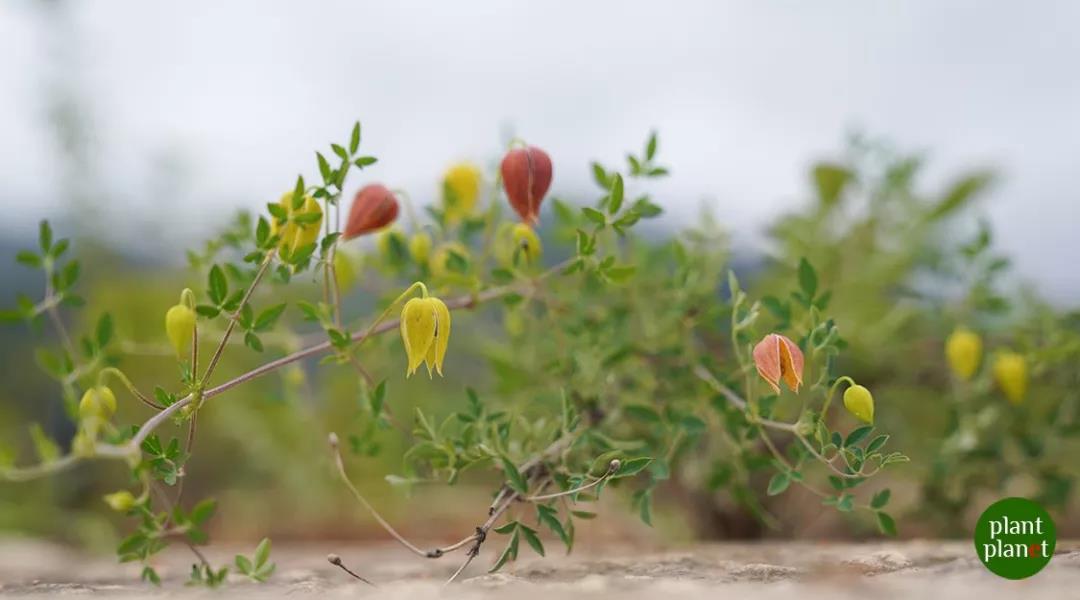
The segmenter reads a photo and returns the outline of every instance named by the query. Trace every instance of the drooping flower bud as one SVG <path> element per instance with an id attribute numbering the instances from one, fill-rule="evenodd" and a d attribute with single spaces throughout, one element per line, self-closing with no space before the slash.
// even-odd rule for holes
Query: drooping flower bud
<path id="1" fill-rule="evenodd" d="M 370 184 L 360 189 L 354 197 L 344 231 L 343 239 L 351 239 L 383 228 L 391 223 L 397 218 L 399 211 L 399 205 L 396 197 L 389 189 L 380 184 Z"/>
<path id="2" fill-rule="evenodd" d="M 321 231 L 323 215 L 321 207 L 317 201 L 310 196 L 305 196 L 300 208 L 294 210 L 293 203 L 294 192 L 288 192 L 280 198 L 279 205 L 287 215 L 288 219 L 282 227 L 277 218 L 272 219 L 271 234 L 280 236 L 279 246 L 282 250 L 286 249 L 290 252 L 295 252 L 299 249 L 314 243 L 318 240 Z"/>
<path id="3" fill-rule="evenodd" d="M 1018 353 L 1010 351 L 1003 351 L 996 355 L 992 368 L 995 380 L 998 386 L 1010 402 L 1016 405 L 1022 403 L 1026 394 L 1028 385 L 1028 369 L 1026 359 Z"/>
<path id="4" fill-rule="evenodd" d="M 81 419 L 89 419 L 94 418 L 104 420 L 108 420 L 115 412 L 117 408 L 117 402 L 115 396 L 109 387 L 105 386 L 96 386 L 86 390 L 79 403 L 79 415 Z"/>
<path id="5" fill-rule="evenodd" d="M 753 359 L 758 372 L 774 390 L 776 394 L 780 392 L 779 384 L 782 379 L 793 392 L 798 392 L 802 379 L 804 360 L 801 350 L 795 343 L 785 336 L 774 333 L 765 336 L 753 349 Z"/>
<path id="6" fill-rule="evenodd" d="M 123 490 L 105 495 L 103 498 L 106 504 L 114 511 L 125 513 L 135 506 L 136 499 L 132 493 L 126 490 Z"/>
<path id="7" fill-rule="evenodd" d="M 514 149 L 506 154 L 501 164 L 501 173 L 505 190 L 511 205 L 525 223 L 534 224 L 538 222 L 540 205 L 551 184 L 552 176 L 552 163 L 549 156 L 542 150 L 533 146 Z"/>
<path id="8" fill-rule="evenodd" d="M 196 314 L 191 308 L 184 304 L 178 304 L 171 307 L 167 312 L 165 318 L 165 327 L 167 336 L 177 355 L 182 357 L 191 343 L 195 332 L 196 322 Z"/>
<path id="9" fill-rule="evenodd" d="M 471 215 L 479 198 L 482 178 L 480 169 L 471 163 L 464 162 L 453 165 L 446 171 L 443 181 L 443 206 L 447 223 L 455 223 Z"/>
<path id="10" fill-rule="evenodd" d="M 543 249 L 539 237 L 531 227 L 524 223 L 511 224 L 507 223 L 497 231 L 494 246 L 495 254 L 501 264 L 508 266 L 537 264 L 541 257 Z"/>
<path id="11" fill-rule="evenodd" d="M 409 241 L 409 248 L 410 254 L 414 262 L 418 264 L 423 264 L 427 262 L 430 257 L 432 242 L 431 236 L 426 233 L 421 231 L 413 234 Z"/>
<path id="12" fill-rule="evenodd" d="M 441 300 L 433 297 L 411 298 L 403 307 L 400 319 L 400 330 L 408 361 L 407 376 L 411 376 L 422 363 L 426 363 L 430 376 L 433 370 L 442 376 L 442 365 L 448 344 L 451 324 L 449 310 Z"/>
<path id="13" fill-rule="evenodd" d="M 873 397 L 869 390 L 865 387 L 860 385 L 852 385 L 845 390 L 843 397 L 843 402 L 846 409 L 857 418 L 866 423 L 873 424 L 874 420 L 874 402 Z"/>
<path id="14" fill-rule="evenodd" d="M 953 373 L 962 380 L 969 380 L 978 369 L 982 355 L 982 341 L 979 335 L 963 327 L 959 327 L 950 334 L 946 341 L 945 348 L 946 358 Z"/>

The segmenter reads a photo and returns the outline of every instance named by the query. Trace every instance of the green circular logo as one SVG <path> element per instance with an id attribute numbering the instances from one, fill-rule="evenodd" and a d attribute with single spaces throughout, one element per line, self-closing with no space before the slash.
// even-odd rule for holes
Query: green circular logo
<path id="1" fill-rule="evenodd" d="M 989 570 L 998 575 L 1010 579 L 1023 579 L 1036 574 L 1048 564 L 1054 552 L 1056 541 L 1055 526 L 1050 516 L 1044 508 L 1036 502 L 1021 497 L 1012 497 L 1000 500 L 992 504 L 982 513 L 975 528 L 974 543 L 977 556 Z"/>

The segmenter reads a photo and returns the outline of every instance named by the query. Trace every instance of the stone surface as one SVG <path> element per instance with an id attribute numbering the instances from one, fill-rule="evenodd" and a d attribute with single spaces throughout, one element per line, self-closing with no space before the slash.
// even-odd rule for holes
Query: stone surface
<path id="1" fill-rule="evenodd" d="M 989 573 L 976 558 L 970 542 L 910 541 L 893 543 L 851 544 L 799 542 L 735 543 L 664 549 L 624 547 L 590 548 L 571 556 L 527 557 L 524 547 L 519 562 L 495 574 L 485 573 L 496 549 L 490 548 L 464 572 L 459 582 L 444 588 L 443 582 L 464 557 L 460 552 L 437 560 L 421 559 L 394 545 L 355 546 L 331 543 L 282 546 L 273 549 L 277 572 L 268 584 L 246 583 L 233 574 L 225 589 L 227 597 L 349 598 L 354 597 L 411 598 L 557 598 L 714 598 L 810 600 L 848 598 L 1017 598 L 1080 598 L 1080 543 L 1059 542 L 1056 556 L 1045 570 L 1029 580 L 1012 582 Z M 0 540 L 0 597 L 185 598 L 223 597 L 212 591 L 184 586 L 192 556 L 178 550 L 163 554 L 156 564 L 165 581 L 159 589 L 137 582 L 138 566 L 117 564 L 108 557 L 91 556 L 36 540 Z M 349 567 L 378 584 L 378 589 L 357 582 L 325 561 L 327 552 L 337 552 Z M 229 563 L 236 550 L 215 545 L 205 552 L 214 564 Z"/>

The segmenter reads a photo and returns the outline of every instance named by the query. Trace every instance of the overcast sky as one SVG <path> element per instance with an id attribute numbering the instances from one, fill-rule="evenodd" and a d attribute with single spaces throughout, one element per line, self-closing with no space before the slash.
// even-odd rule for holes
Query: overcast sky
<path id="1" fill-rule="evenodd" d="M 62 211 L 61 147 L 50 124 L 48 96 L 57 89 L 74 97 L 77 119 L 88 128 L 89 188 L 109 198 L 108 213 L 124 215 L 117 236 L 128 238 L 138 232 L 175 257 L 199 228 L 235 206 L 259 207 L 289 187 L 299 169 L 313 174 L 313 150 L 345 137 L 353 119 L 363 119 L 366 149 L 381 159 L 374 176 L 422 201 L 435 195 L 437 176 L 453 158 L 492 158 L 507 127 L 549 151 L 555 164 L 554 192 L 585 189 L 589 159 L 618 160 L 625 149 L 638 147 L 651 127 L 661 131 L 663 156 L 675 175 L 657 190 L 673 221 L 691 218 L 704 201 L 743 239 L 756 242 L 769 219 L 804 200 L 808 162 L 840 150 L 845 133 L 853 128 L 889 137 L 903 148 L 931 150 L 931 190 L 945 173 L 976 166 L 997 166 L 1005 176 L 983 207 L 995 222 L 1001 247 L 1017 257 L 1017 271 L 1053 298 L 1074 303 L 1080 296 L 1077 177 L 1080 163 L 1080 2 L 823 1 L 475 2 L 96 1 L 60 3 L 6 0 L 0 8 L 0 202 L 6 209 L 0 232 L 5 239 L 27 232 L 37 220 Z"/>

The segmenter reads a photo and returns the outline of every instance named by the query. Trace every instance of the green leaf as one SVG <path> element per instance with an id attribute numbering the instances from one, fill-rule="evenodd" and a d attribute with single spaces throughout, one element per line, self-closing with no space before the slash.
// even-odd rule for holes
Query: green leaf
<path id="1" fill-rule="evenodd" d="M 53 234 L 51 226 L 47 220 L 42 220 L 39 225 L 39 246 L 44 254 L 48 254 L 52 246 Z"/>
<path id="2" fill-rule="evenodd" d="M 896 525 L 894 519 L 888 514 L 884 512 L 877 512 L 876 515 L 879 529 L 884 534 L 893 537 L 897 535 Z"/>
<path id="3" fill-rule="evenodd" d="M 655 156 L 657 149 L 658 143 L 657 134 L 655 131 L 651 133 L 646 145 L 645 156 L 646 160 L 651 161 Z"/>
<path id="4" fill-rule="evenodd" d="M 263 310 L 255 320 L 254 325 L 254 329 L 261 332 L 272 328 L 287 307 L 287 303 L 282 303 Z"/>
<path id="5" fill-rule="evenodd" d="M 613 282 L 618 283 L 624 282 L 634 275 L 636 271 L 636 267 L 632 265 L 626 265 L 622 266 L 616 266 L 608 268 L 604 273 L 607 278 Z"/>
<path id="6" fill-rule="evenodd" d="M 864 439 L 873 431 L 874 427 L 871 425 L 866 425 L 853 430 L 844 441 L 842 447 L 850 447 L 858 443 Z"/>
<path id="7" fill-rule="evenodd" d="M 798 275 L 799 285 L 806 298 L 811 299 L 815 296 L 818 285 L 818 279 L 815 270 L 805 257 L 800 259 L 798 270 Z"/>
<path id="8" fill-rule="evenodd" d="M 502 554 L 490 570 L 489 573 L 494 573 L 500 569 L 511 559 L 517 556 L 519 541 L 519 535 L 517 529 L 515 530 Z"/>
<path id="9" fill-rule="evenodd" d="M 351 154 L 357 153 L 361 140 L 361 125 L 359 121 L 357 121 L 352 129 L 350 137 L 349 149 Z"/>
<path id="10" fill-rule="evenodd" d="M 594 179 L 598 186 L 606 190 L 610 189 L 611 185 L 607 174 L 603 166 L 594 161 L 591 165 Z"/>
<path id="11" fill-rule="evenodd" d="M 245 345 L 257 352 L 262 352 L 264 348 L 260 338 L 254 333 L 249 331 L 245 334 L 244 339 Z"/>
<path id="12" fill-rule="evenodd" d="M 228 293 L 228 283 L 224 272 L 219 265 L 215 264 L 210 270 L 208 276 L 208 297 L 216 304 L 222 304 L 225 300 Z"/>
<path id="13" fill-rule="evenodd" d="M 880 509 L 887 505 L 890 499 L 891 495 L 890 489 L 886 488 L 873 495 L 870 505 L 871 509 Z"/>
<path id="14" fill-rule="evenodd" d="M 847 184 L 854 179 L 854 174 L 848 169 L 841 165 L 826 163 L 819 163 L 812 169 L 812 175 L 821 203 L 827 207 L 836 204 Z"/>
<path id="15" fill-rule="evenodd" d="M 141 580 L 148 582 L 156 586 L 161 586 L 161 580 L 155 569 L 150 566 L 144 566 L 140 575 Z"/>
<path id="16" fill-rule="evenodd" d="M 500 456 L 500 458 L 504 473 L 506 475 L 508 484 L 512 489 L 520 494 L 527 494 L 527 483 L 525 479 L 514 464 L 510 460 L 504 456 Z"/>
<path id="17" fill-rule="evenodd" d="M 519 525 L 519 531 L 529 545 L 535 552 L 541 556 L 545 555 L 544 547 L 535 530 L 532 529 L 523 525 Z"/>
<path id="18" fill-rule="evenodd" d="M 253 571 L 251 561 L 245 556 L 237 554 L 234 561 L 236 565 L 239 572 L 245 575 L 249 575 Z"/>
<path id="19" fill-rule="evenodd" d="M 615 173 L 611 186 L 609 195 L 608 210 L 609 214 L 614 215 L 619 211 L 623 203 L 624 197 L 624 183 L 621 174 Z"/>
<path id="20" fill-rule="evenodd" d="M 883 434 L 876 437 L 867 445 L 866 450 L 867 455 L 868 455 L 882 448 L 888 440 L 890 436 L 886 434 Z"/>
<path id="21" fill-rule="evenodd" d="M 791 482 L 791 476 L 786 472 L 778 472 L 773 475 L 768 484 L 767 493 L 770 496 L 774 496 L 783 493 L 789 486 Z"/>
<path id="22" fill-rule="evenodd" d="M 60 457 L 61 453 L 59 446 L 50 438 L 46 435 L 40 424 L 35 423 L 30 426 L 30 434 L 36 452 L 41 462 L 46 463 L 54 461 Z"/>
<path id="23" fill-rule="evenodd" d="M 650 457 L 641 457 L 637 458 L 620 461 L 620 465 L 617 471 L 610 478 L 619 478 L 632 476 L 637 474 L 646 468 L 654 460 Z"/>
<path id="24" fill-rule="evenodd" d="M 99 347 L 105 347 L 112 338 L 114 330 L 111 315 L 108 313 L 104 313 L 99 319 L 96 328 L 95 336 Z"/>
<path id="25" fill-rule="evenodd" d="M 32 268 L 40 268 L 43 264 L 41 257 L 32 251 L 25 250 L 17 253 L 16 260 L 19 263 Z"/>
<path id="26" fill-rule="evenodd" d="M 256 548 L 253 556 L 256 569 L 266 564 L 271 552 L 271 540 L 268 538 L 263 538 Z"/>
<path id="27" fill-rule="evenodd" d="M 209 498 L 200 502 L 193 507 L 190 514 L 190 520 L 197 525 L 201 525 L 207 521 L 213 514 L 216 508 L 216 500 Z"/>
<path id="28" fill-rule="evenodd" d="M 537 505 L 537 518 L 538 522 L 546 526 L 564 542 L 568 549 L 572 542 L 569 535 L 557 516 L 557 510 L 547 505 Z"/>
<path id="29" fill-rule="evenodd" d="M 606 224 L 606 218 L 602 212 L 590 207 L 582 207 L 582 211 L 585 217 L 602 227 Z"/>
<path id="30" fill-rule="evenodd" d="M 943 198 L 929 211 L 928 218 L 932 220 L 937 220 L 948 216 L 961 209 L 992 183 L 993 179 L 992 173 L 986 172 L 978 172 L 963 177 L 954 183 L 945 194 Z"/>

